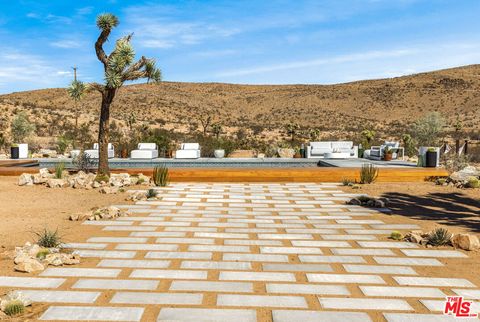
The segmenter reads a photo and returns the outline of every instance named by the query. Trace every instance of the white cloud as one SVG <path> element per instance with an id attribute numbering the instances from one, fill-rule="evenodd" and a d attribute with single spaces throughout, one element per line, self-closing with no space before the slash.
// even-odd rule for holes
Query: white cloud
<path id="1" fill-rule="evenodd" d="M 67 49 L 68 48 L 80 48 L 82 45 L 80 41 L 76 40 L 66 39 L 61 40 L 55 41 L 50 43 L 50 46 L 54 47 Z"/>
<path id="2" fill-rule="evenodd" d="M 322 65 L 344 63 L 349 62 L 362 61 L 388 57 L 396 57 L 409 55 L 415 52 L 415 50 L 409 49 L 400 49 L 396 50 L 373 51 L 335 56 L 326 58 L 321 58 L 305 60 L 295 61 L 251 68 L 229 70 L 220 72 L 215 75 L 218 77 L 224 77 L 241 76 L 253 74 L 257 74 L 282 70 L 304 68 Z"/>
<path id="3" fill-rule="evenodd" d="M 92 6 L 88 6 L 86 7 L 80 8 L 76 10 L 76 13 L 79 15 L 87 15 L 93 12 L 94 7 Z"/>

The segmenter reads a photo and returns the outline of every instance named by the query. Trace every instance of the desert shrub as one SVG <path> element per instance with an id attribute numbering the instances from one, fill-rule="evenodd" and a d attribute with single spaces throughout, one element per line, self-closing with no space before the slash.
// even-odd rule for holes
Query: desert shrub
<path id="1" fill-rule="evenodd" d="M 363 164 L 360 170 L 360 183 L 363 184 L 370 184 L 376 181 L 379 171 L 377 167 L 376 167 L 372 164 Z"/>
<path id="2" fill-rule="evenodd" d="M 451 153 L 450 153 L 443 156 L 443 162 L 446 170 L 450 173 L 452 173 L 463 169 L 469 165 L 470 161 L 470 157 L 467 155 L 459 155 Z"/>
<path id="3" fill-rule="evenodd" d="M 353 186 L 355 184 L 355 180 L 347 178 L 343 178 L 342 181 L 342 185 L 345 186 Z"/>
<path id="4" fill-rule="evenodd" d="M 361 132 L 361 143 L 363 148 L 366 149 L 370 149 L 372 145 L 372 143 L 375 137 L 376 133 L 374 130 L 373 130 L 366 129 Z"/>
<path id="5" fill-rule="evenodd" d="M 441 137 L 445 123 L 444 119 L 441 114 L 437 112 L 433 112 L 418 120 L 414 123 L 411 129 L 411 133 L 413 138 L 417 141 L 420 146 L 438 146 L 441 140 Z"/>
<path id="6" fill-rule="evenodd" d="M 43 230 L 39 232 L 34 232 L 37 236 L 37 243 L 40 247 L 49 248 L 57 247 L 61 245 L 62 241 L 61 242 L 61 237 L 59 234 L 58 229 L 54 231 L 47 228 L 44 228 Z"/>
<path id="7" fill-rule="evenodd" d="M 168 185 L 169 183 L 169 171 L 167 167 L 163 165 L 159 166 L 156 166 L 153 171 L 153 174 L 152 178 L 155 185 L 158 186 L 164 187 Z"/>
<path id="8" fill-rule="evenodd" d="M 430 233 L 427 238 L 428 244 L 435 246 L 449 245 L 451 241 L 452 235 L 447 229 L 443 228 L 437 228 Z"/>
<path id="9" fill-rule="evenodd" d="M 96 162 L 92 159 L 91 159 L 89 155 L 82 151 L 81 153 L 72 160 L 72 164 L 75 169 L 79 171 L 89 172 L 92 168 L 94 168 Z"/>
<path id="10" fill-rule="evenodd" d="M 154 198 L 156 197 L 158 193 L 157 192 L 155 189 L 148 189 L 146 193 L 146 197 L 149 198 Z"/>
<path id="11" fill-rule="evenodd" d="M 403 239 L 403 235 L 399 232 L 398 231 L 394 231 L 390 234 L 390 238 L 394 240 L 401 240 Z"/>
<path id="12" fill-rule="evenodd" d="M 64 135 L 58 137 L 56 144 L 57 146 L 57 151 L 63 155 L 71 143 L 72 141 L 69 139 Z"/>
<path id="13" fill-rule="evenodd" d="M 63 172 L 65 169 L 65 164 L 64 162 L 60 162 L 55 164 L 55 178 L 60 179 L 64 178 L 63 177 Z"/>
<path id="14" fill-rule="evenodd" d="M 21 301 L 17 300 L 13 301 L 12 301 L 7 304 L 4 309 L 4 313 L 9 316 L 13 316 L 18 315 L 23 313 L 25 309 L 24 305 Z"/>
<path id="15" fill-rule="evenodd" d="M 155 129 L 153 130 L 148 130 L 147 133 L 142 136 L 140 140 L 142 142 L 149 142 L 157 144 L 159 151 L 167 151 L 170 147 L 172 143 L 171 133 L 169 131 L 162 129 Z M 143 132 L 141 131 L 139 130 L 139 132 Z"/>
<path id="16" fill-rule="evenodd" d="M 15 142 L 21 143 L 24 139 L 30 135 L 35 131 L 35 128 L 34 124 L 30 123 L 28 119 L 26 114 L 23 112 L 19 112 L 12 121 L 11 128 L 12 137 Z"/>
<path id="17" fill-rule="evenodd" d="M 471 188 L 480 188 L 480 179 L 476 177 L 470 177 L 467 182 L 466 187 Z"/>

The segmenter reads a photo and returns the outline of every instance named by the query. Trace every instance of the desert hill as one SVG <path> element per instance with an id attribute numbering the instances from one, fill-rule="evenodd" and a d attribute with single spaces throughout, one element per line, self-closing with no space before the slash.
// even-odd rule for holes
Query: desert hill
<path id="1" fill-rule="evenodd" d="M 404 132 L 406 126 L 423 115 L 436 111 L 442 113 L 452 125 L 458 114 L 465 130 L 478 130 L 480 126 L 480 64 L 387 79 L 369 80 L 333 85 L 243 85 L 216 83 L 197 83 L 163 82 L 159 84 L 141 84 L 125 86 L 118 93 L 113 106 L 112 117 L 120 124 L 125 124 L 133 114 L 137 123 L 182 132 L 201 129 L 201 119 L 211 115 L 213 121 L 222 123 L 227 133 L 233 133 L 240 128 L 250 129 L 264 139 L 281 130 L 290 122 L 298 123 L 303 130 L 315 128 L 331 135 L 347 137 L 354 135 L 365 128 L 374 128 L 385 135 L 398 135 Z M 13 114 L 25 110 L 37 125 L 38 136 L 57 136 L 55 127 L 62 123 L 73 122 L 75 111 L 80 112 L 80 123 L 90 122 L 94 132 L 101 96 L 93 91 L 77 105 L 68 96 L 65 89 L 56 88 L 0 95 L 1 124 L 4 131 L 8 131 L 8 126 Z"/>

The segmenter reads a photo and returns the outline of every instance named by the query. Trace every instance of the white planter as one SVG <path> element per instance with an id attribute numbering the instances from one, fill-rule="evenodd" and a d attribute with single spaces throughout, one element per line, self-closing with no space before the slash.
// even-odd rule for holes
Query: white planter
<path id="1" fill-rule="evenodd" d="M 225 154 L 225 150 L 221 149 L 217 150 L 214 151 L 215 158 L 224 158 Z"/>

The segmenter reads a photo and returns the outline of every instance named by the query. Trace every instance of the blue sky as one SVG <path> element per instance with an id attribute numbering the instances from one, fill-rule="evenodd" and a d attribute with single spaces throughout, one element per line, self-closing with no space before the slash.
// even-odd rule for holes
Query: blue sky
<path id="1" fill-rule="evenodd" d="M 99 13 L 111 12 L 119 16 L 120 24 L 112 35 L 109 47 L 120 36 L 134 31 L 134 44 L 137 54 L 156 58 L 166 81 L 244 83 L 248 84 L 335 83 L 371 78 L 384 78 L 480 62 L 480 1 L 476 0 L 309 0 L 174 1 L 112 0 L 99 1 L 87 0 L 11 0 L 0 3 L 0 93 L 50 87 L 66 87 L 72 77 L 71 66 L 76 65 L 79 69 L 79 78 L 85 81 L 102 81 L 102 67 L 96 59 L 93 48 L 98 32 L 94 19 Z"/>

